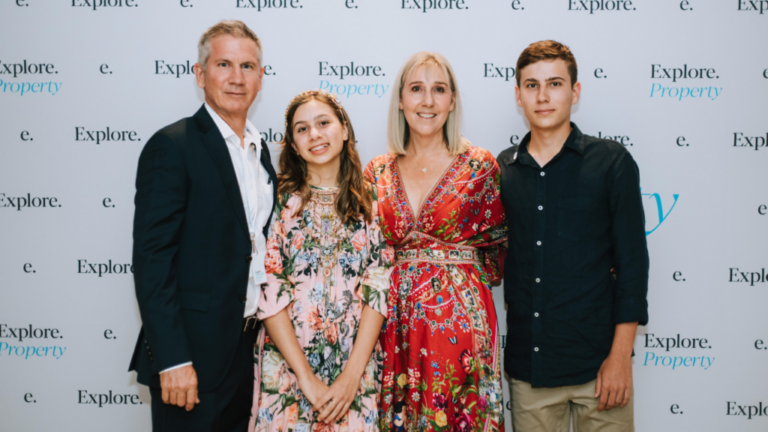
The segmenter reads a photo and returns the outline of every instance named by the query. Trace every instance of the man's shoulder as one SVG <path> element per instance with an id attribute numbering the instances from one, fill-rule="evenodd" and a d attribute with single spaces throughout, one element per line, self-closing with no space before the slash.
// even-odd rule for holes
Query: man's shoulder
<path id="1" fill-rule="evenodd" d="M 160 129 L 154 134 L 157 136 L 164 136 L 173 139 L 174 141 L 183 140 L 189 137 L 191 132 L 197 129 L 197 122 L 195 117 L 189 117 L 183 118 Z"/>
<path id="2" fill-rule="evenodd" d="M 519 145 L 513 145 L 499 153 L 498 157 L 496 158 L 498 163 L 500 167 L 508 165 L 516 160 L 517 156 L 517 153 L 519 149 Z"/>
<path id="3" fill-rule="evenodd" d="M 617 141 L 593 136 L 584 134 L 582 138 L 584 153 L 589 155 L 607 157 L 611 159 L 629 155 L 629 152 L 625 146 Z"/>

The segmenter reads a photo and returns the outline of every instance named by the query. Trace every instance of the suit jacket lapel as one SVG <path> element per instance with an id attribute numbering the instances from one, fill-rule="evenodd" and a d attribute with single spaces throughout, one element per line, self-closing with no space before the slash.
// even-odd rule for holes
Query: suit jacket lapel
<path id="1" fill-rule="evenodd" d="M 272 216 L 278 200 L 277 176 L 274 168 L 271 162 L 271 158 L 268 147 L 264 139 L 262 137 L 261 144 L 262 149 L 261 154 L 261 162 L 267 171 L 269 176 L 273 191 L 273 206 L 270 213 L 270 216 L 264 229 L 265 236 L 267 235 L 268 229 L 271 223 Z"/>
<path id="2" fill-rule="evenodd" d="M 195 114 L 195 118 L 200 122 L 202 132 L 204 133 L 203 142 L 215 164 L 221 177 L 237 218 L 246 235 L 250 236 L 243 202 L 232 160 L 223 137 L 210 116 L 204 106 Z"/>
<path id="3" fill-rule="evenodd" d="M 264 139 L 262 137 L 261 144 L 262 149 L 261 154 L 261 162 L 269 174 L 270 182 L 273 188 L 273 195 L 276 202 L 277 196 L 277 176 L 274 168 L 271 162 L 271 156 L 267 145 Z"/>

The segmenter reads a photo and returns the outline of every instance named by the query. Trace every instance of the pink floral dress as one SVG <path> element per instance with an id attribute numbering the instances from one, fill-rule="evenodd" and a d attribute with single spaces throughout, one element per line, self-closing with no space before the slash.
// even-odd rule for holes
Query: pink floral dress
<path id="1" fill-rule="evenodd" d="M 329 386 L 341 374 L 352 351 L 364 304 L 386 317 L 393 250 L 386 242 L 378 226 L 374 194 L 373 220 L 370 224 L 361 219 L 345 226 L 337 216 L 334 205 L 338 188 L 324 189 L 313 188 L 310 200 L 299 217 L 293 217 L 301 199 L 296 195 L 280 197 L 268 240 L 266 266 L 269 282 L 263 286 L 257 313 L 259 319 L 269 318 L 287 307 L 299 343 L 316 375 Z M 299 388 L 296 376 L 262 327 L 257 339 L 254 403 L 249 431 L 287 431 L 300 432 L 319 431 L 340 432 L 377 431 L 380 391 L 380 377 L 383 353 L 378 342 L 366 367 L 358 394 L 346 416 L 335 425 L 314 422 L 317 415 Z"/>

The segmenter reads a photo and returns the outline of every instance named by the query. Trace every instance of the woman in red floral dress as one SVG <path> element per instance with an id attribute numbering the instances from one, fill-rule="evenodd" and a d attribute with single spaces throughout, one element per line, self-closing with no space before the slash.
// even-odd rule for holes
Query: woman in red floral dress
<path id="1" fill-rule="evenodd" d="M 380 226 L 387 242 L 395 246 L 395 267 L 390 288 L 388 317 L 380 339 L 385 355 L 383 371 L 381 431 L 504 431 L 501 373 L 502 374 L 497 319 L 490 283 L 501 279 L 499 245 L 506 239 L 505 214 L 500 200 L 499 171 L 496 161 L 488 151 L 471 145 L 460 134 L 461 104 L 453 70 L 442 55 L 424 52 L 413 55 L 403 66 L 396 79 L 390 108 L 389 127 L 390 153 L 373 158 L 366 170 L 366 176 L 377 185 Z"/>

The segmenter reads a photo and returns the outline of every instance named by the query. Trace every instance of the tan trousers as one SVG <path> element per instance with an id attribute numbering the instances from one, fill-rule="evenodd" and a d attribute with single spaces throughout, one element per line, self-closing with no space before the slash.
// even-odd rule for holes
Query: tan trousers
<path id="1" fill-rule="evenodd" d="M 532 388 L 528 382 L 511 379 L 512 420 L 515 432 L 569 432 L 570 421 L 572 416 L 574 432 L 634 432 L 634 395 L 632 390 L 630 401 L 625 408 L 618 407 L 607 411 L 597 412 L 599 399 L 594 398 L 596 380 L 581 385 L 552 388 Z"/>

